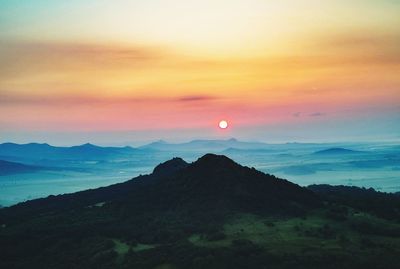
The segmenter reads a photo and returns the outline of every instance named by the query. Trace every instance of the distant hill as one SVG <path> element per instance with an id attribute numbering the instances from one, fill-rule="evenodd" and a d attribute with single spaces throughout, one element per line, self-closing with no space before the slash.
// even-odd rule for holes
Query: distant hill
<path id="1" fill-rule="evenodd" d="M 154 142 L 143 146 L 139 148 L 144 149 L 151 149 L 163 151 L 184 151 L 213 152 L 220 152 L 229 148 L 244 149 L 264 149 L 268 148 L 268 144 L 259 142 L 245 142 L 239 141 L 234 138 L 224 140 L 193 140 L 189 142 L 183 143 L 168 143 L 164 141 L 160 141 Z"/>
<path id="2" fill-rule="evenodd" d="M 14 158 L 23 159 L 31 159 L 35 160 L 46 159 L 66 159 L 89 160 L 94 160 L 103 159 L 113 155 L 122 155 L 135 153 L 137 150 L 131 147 L 101 147 L 89 143 L 77 146 L 67 147 L 58 147 L 47 144 L 32 143 L 26 144 L 4 143 L 0 145 L 0 156 L 4 159 L 10 160 Z"/>
<path id="3" fill-rule="evenodd" d="M 363 153 L 362 151 L 358 151 L 342 148 L 331 148 L 327 149 L 314 152 L 313 154 L 316 155 L 323 155 L 327 156 L 332 155 L 343 155 L 358 154 Z"/>
<path id="4" fill-rule="evenodd" d="M 24 173 L 34 172 L 42 169 L 42 167 L 36 166 L 27 165 L 19 163 L 12 162 L 1 160 L 0 161 L 0 176 L 7 175 L 15 174 Z"/>
<path id="5" fill-rule="evenodd" d="M 259 154 L 272 153 L 277 151 L 275 150 L 263 148 L 252 148 L 248 149 L 244 148 L 233 148 L 231 147 L 226 149 L 221 152 L 223 154 L 241 154 L 245 153 L 254 154 Z"/>
<path id="6" fill-rule="evenodd" d="M 319 143 L 298 143 L 294 142 L 290 143 L 272 144 L 261 142 L 241 141 L 234 138 L 229 139 L 217 139 L 213 140 L 204 139 L 194 140 L 183 143 L 170 143 L 163 140 L 156 141 L 139 147 L 139 149 L 156 151 L 173 152 L 191 152 L 202 153 L 204 154 L 209 152 L 219 154 L 232 154 L 249 153 L 266 154 L 280 151 L 285 152 L 293 150 L 300 150 L 306 153 L 317 150 L 320 150 L 338 145 L 334 143 L 317 144 Z"/>

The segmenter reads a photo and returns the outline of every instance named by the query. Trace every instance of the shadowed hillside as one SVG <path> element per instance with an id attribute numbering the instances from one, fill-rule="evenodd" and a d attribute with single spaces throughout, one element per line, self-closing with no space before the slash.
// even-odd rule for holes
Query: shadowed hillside
<path id="1" fill-rule="evenodd" d="M 337 188 L 329 189 L 329 196 L 324 196 L 328 187 L 314 186 L 307 189 L 287 181 L 238 164 L 225 156 L 207 154 L 190 164 L 179 158 L 175 158 L 156 167 L 152 174 L 138 177 L 126 182 L 97 189 L 33 200 L 0 210 L 0 268 L 260 268 L 396 268 L 400 251 L 400 226 L 395 214 L 400 196 L 390 195 L 392 210 L 386 214 L 358 206 L 364 199 L 371 200 L 368 190 L 356 189 L 359 194 L 356 203 Z M 383 192 L 377 196 L 388 197 Z"/>

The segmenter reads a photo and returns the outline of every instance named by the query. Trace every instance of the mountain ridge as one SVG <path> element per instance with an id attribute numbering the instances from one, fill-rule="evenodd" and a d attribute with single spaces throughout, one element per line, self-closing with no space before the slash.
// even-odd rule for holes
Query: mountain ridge
<path id="1" fill-rule="evenodd" d="M 152 173 L 148 175 L 142 175 L 122 183 L 118 183 L 105 187 L 68 194 L 47 197 L 20 203 L 9 208 L 19 208 L 26 214 L 33 209 L 32 214 L 38 213 L 37 208 L 43 213 L 41 209 L 52 210 L 64 209 L 86 206 L 100 202 L 115 201 L 125 201 L 138 199 L 142 202 L 147 200 L 165 210 L 170 205 L 174 207 L 178 206 L 180 201 L 185 200 L 194 206 L 198 205 L 203 207 L 212 206 L 212 203 L 225 199 L 224 206 L 237 208 L 243 206 L 258 211 L 262 205 L 272 210 L 279 204 L 283 208 L 287 207 L 288 211 L 298 212 L 302 206 L 309 207 L 318 206 L 319 200 L 312 192 L 293 183 L 239 164 L 224 155 L 207 154 L 192 163 L 188 164 L 180 158 L 174 158 L 156 166 Z M 138 194 L 136 199 L 132 193 Z"/>
<path id="2" fill-rule="evenodd" d="M 163 151 L 172 150 L 192 151 L 195 150 L 206 153 L 211 152 L 221 151 L 230 147 L 251 149 L 260 148 L 266 148 L 269 144 L 261 142 L 254 142 L 240 141 L 235 138 L 231 138 L 227 139 L 198 139 L 192 140 L 188 142 L 178 143 L 169 143 L 165 141 L 158 141 L 148 144 L 139 147 L 139 149 L 154 149 Z"/>
<path id="3" fill-rule="evenodd" d="M 79 159 L 88 160 L 105 158 L 110 155 L 122 155 L 136 152 L 139 150 L 128 146 L 124 147 L 103 147 L 88 143 L 80 145 L 68 147 L 53 146 L 46 143 L 29 143 L 25 144 L 7 143 L 2 143 L 0 146 L 0 155 L 3 159 L 8 158 L 11 162 L 13 158 L 19 158 L 23 160 L 28 159 L 36 160 L 47 159 Z"/>
<path id="4" fill-rule="evenodd" d="M 301 268 L 337 268 L 397 268 L 399 264 L 400 244 L 396 240 L 400 234 L 400 197 L 363 189 L 322 186 L 313 186 L 308 189 L 276 177 L 239 164 L 226 156 L 206 154 L 190 164 L 179 158 L 173 158 L 156 166 L 151 174 L 139 176 L 125 182 L 90 190 L 38 199 L 0 209 L 0 246 L 5 246 L 0 253 L 0 267 L 21 269 L 30 268 L 70 268 L 117 269 L 134 268 L 144 269 L 167 268 L 196 268 L 240 269 L 247 268 L 273 268 L 278 269 Z M 357 193 L 356 199 L 352 199 L 352 193 Z M 382 202 L 380 207 L 373 201 Z"/>

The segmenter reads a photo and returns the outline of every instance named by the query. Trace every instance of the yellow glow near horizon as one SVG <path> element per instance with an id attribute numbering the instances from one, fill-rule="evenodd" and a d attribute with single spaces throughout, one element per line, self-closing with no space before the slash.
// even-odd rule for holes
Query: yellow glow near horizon
<path id="1" fill-rule="evenodd" d="M 344 0 L 326 1 L 307 0 L 291 1 L 238 0 L 202 1 L 155 0 L 143 1 L 50 1 L 0 1 L 0 123 L 9 128 L 29 126 L 54 129 L 65 126 L 71 129 L 88 128 L 90 119 L 95 119 L 91 128 L 100 129 L 147 128 L 157 122 L 165 129 L 180 126 L 206 126 L 228 111 L 235 115 L 235 129 L 238 124 L 258 124 L 293 121 L 302 118 L 291 115 L 338 115 L 357 107 L 393 111 L 400 100 L 400 59 L 399 4 L 394 1 L 355 0 L 350 3 Z M 64 108 L 75 112 L 62 117 Z M 57 125 L 60 118 L 67 123 Z M 308 117 L 311 122 L 319 117 Z M 325 110 L 319 114 L 312 110 Z"/>

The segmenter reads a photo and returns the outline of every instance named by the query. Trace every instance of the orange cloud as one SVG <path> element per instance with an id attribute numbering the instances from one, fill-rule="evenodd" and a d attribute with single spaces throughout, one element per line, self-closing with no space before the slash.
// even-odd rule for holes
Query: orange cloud
<path id="1" fill-rule="evenodd" d="M 228 117 L 237 124 L 262 124 L 282 121 L 305 120 L 304 117 L 293 117 L 298 111 L 303 115 L 310 115 L 320 110 L 327 114 L 325 118 L 333 117 L 348 107 L 366 107 L 376 104 L 382 108 L 391 107 L 400 101 L 399 56 L 396 38 L 389 38 L 385 41 L 376 42 L 372 39 L 358 37 L 353 40 L 345 36 L 332 34 L 332 39 L 318 37 L 309 43 L 296 46 L 292 51 L 275 55 L 264 55 L 248 58 L 233 55 L 229 58 L 198 55 L 188 55 L 165 47 L 133 45 L 129 46 L 92 44 L 15 42 L 12 47 L 7 43 L 0 43 L 0 56 L 5 59 L 0 64 L 0 122 L 5 126 L 26 126 L 30 128 L 105 129 L 132 129 L 187 127 L 204 126 L 223 116 Z M 311 121 L 321 117 L 306 117 Z M 359 49 L 365 47 L 369 50 Z"/>

